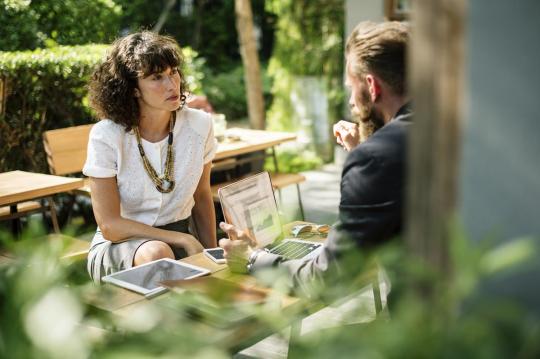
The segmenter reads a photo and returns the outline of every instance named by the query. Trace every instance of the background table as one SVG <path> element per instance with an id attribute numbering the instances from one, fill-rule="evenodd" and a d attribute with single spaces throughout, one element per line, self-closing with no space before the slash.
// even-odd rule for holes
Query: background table
<path id="1" fill-rule="evenodd" d="M 219 143 L 214 160 L 217 161 L 224 159 L 271 148 L 288 141 L 294 141 L 297 136 L 293 133 L 246 129 L 240 128 L 231 128 L 226 130 L 225 140 Z M 227 138 L 237 138 L 237 140 L 227 140 Z"/>
<path id="2" fill-rule="evenodd" d="M 10 216 L 14 221 L 14 229 L 18 230 L 18 225 L 17 203 L 43 198 L 47 198 L 51 214 L 51 218 L 55 232 L 60 233 L 53 200 L 52 196 L 59 193 L 71 191 L 83 186 L 85 182 L 80 178 L 71 178 L 53 175 L 44 174 L 21 171 L 12 171 L 10 172 L 0 173 L 0 206 L 10 205 Z"/>

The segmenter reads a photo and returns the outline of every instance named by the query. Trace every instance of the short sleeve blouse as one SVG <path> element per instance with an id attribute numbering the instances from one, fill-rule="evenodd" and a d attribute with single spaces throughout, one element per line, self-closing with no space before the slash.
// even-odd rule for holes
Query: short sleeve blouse
<path id="1" fill-rule="evenodd" d="M 217 148 L 217 142 L 214 137 L 211 115 L 199 110 L 186 108 L 176 112 L 176 120 L 173 132 L 174 171 L 175 189 L 169 193 L 160 193 L 151 180 L 144 167 L 138 149 L 136 137 L 133 130 L 126 132 L 123 126 L 106 119 L 95 124 L 90 133 L 87 158 L 83 171 L 86 176 L 100 178 L 116 177 L 120 198 L 121 215 L 125 218 L 131 219 L 149 225 L 156 226 L 168 224 L 189 217 L 195 203 L 193 196 L 202 174 L 204 165 L 212 160 Z M 168 142 L 167 138 L 155 143 L 142 139 L 143 148 L 149 161 L 159 175 L 164 173 Z"/>

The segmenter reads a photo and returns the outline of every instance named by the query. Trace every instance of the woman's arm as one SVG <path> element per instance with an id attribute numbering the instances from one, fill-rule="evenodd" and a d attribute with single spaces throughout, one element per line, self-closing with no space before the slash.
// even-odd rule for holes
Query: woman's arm
<path id="1" fill-rule="evenodd" d="M 189 255 L 202 251 L 202 247 L 198 241 L 192 236 L 188 234 L 160 229 L 132 220 L 124 218 L 120 215 L 120 199 L 116 179 L 115 177 L 107 178 L 100 178 L 90 177 L 91 196 L 93 209 L 96 221 L 105 239 L 114 242 L 120 242 L 128 239 L 133 236 L 144 237 L 162 241 L 170 245 L 183 247 Z"/>
<path id="2" fill-rule="evenodd" d="M 194 195 L 195 204 L 192 213 L 199 238 L 204 247 L 209 248 L 217 247 L 216 232 L 216 219 L 212 195 L 210 185 L 211 162 L 204 165 L 203 173 L 200 180 Z"/>

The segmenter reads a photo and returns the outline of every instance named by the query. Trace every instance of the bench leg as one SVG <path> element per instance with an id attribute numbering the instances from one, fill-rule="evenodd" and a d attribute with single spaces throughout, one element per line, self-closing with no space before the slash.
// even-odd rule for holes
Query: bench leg
<path id="1" fill-rule="evenodd" d="M 302 200 L 301 201 L 301 196 L 299 184 L 297 182 L 296 187 L 297 187 L 297 191 L 299 206 L 301 214 L 301 218 L 304 222 L 305 221 L 305 217 Z"/>

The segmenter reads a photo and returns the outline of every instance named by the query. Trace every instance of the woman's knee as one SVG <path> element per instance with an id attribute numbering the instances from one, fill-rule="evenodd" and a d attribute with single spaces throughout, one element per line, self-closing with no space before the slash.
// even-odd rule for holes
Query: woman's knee
<path id="1" fill-rule="evenodd" d="M 169 258 L 174 259 L 174 254 L 170 246 L 162 241 L 153 241 L 145 242 L 138 248 L 135 254 L 133 266 L 139 265 L 156 260 L 164 258 Z"/>

